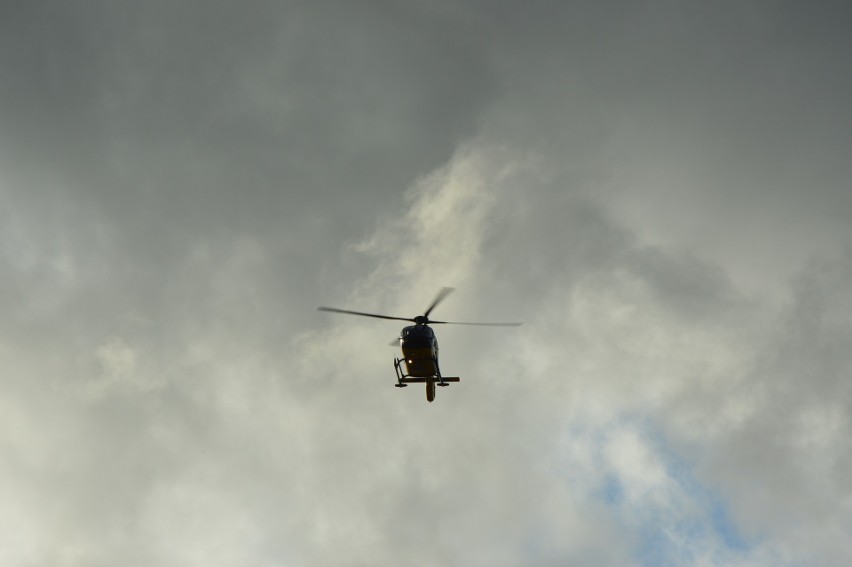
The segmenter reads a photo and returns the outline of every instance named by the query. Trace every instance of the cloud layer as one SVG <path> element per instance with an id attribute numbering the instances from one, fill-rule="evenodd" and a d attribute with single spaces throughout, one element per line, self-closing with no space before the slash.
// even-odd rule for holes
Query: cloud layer
<path id="1" fill-rule="evenodd" d="M 9 565 L 293 564 L 514 565 L 847 565 L 850 504 L 852 241 L 849 194 L 849 43 L 840 6 L 756 5 L 698 9 L 665 2 L 517 7 L 510 3 L 383 3 L 309 5 L 256 2 L 249 8 L 115 4 L 18 6 L 2 8 L 0 176 L 0 385 L 0 526 L 8 536 L 0 561 Z M 444 372 L 463 377 L 428 405 L 420 388 L 392 388 L 393 323 L 315 312 L 319 304 L 406 316 L 418 315 L 445 284 L 458 288 L 434 313 L 446 320 L 525 321 L 523 328 L 437 327 Z"/>

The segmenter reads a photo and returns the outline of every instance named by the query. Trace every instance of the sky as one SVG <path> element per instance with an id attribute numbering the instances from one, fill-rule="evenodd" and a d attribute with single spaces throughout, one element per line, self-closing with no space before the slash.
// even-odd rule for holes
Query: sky
<path id="1" fill-rule="evenodd" d="M 488 565 L 840 567 L 852 561 L 852 225 L 852 41 L 844 2 L 544 2 L 411 0 L 183 2 L 0 1 L 0 418 L 0 564 L 13 566 L 286 565 Z M 420 386 L 395 389 L 390 346 L 403 323 L 315 311 L 321 305 L 408 317 L 421 314 L 444 285 L 456 288 L 431 316 L 450 321 L 524 321 L 518 328 L 436 326 L 443 372 L 463 378 L 428 403 Z"/>

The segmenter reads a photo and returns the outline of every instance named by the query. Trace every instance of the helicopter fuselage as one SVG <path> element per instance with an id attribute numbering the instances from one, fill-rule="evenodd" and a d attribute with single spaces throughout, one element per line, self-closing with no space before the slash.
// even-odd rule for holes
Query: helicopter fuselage
<path id="1" fill-rule="evenodd" d="M 400 337 L 400 344 L 403 355 L 402 359 L 394 359 L 394 365 L 398 380 L 397 387 L 404 387 L 411 383 L 425 383 L 427 400 L 431 402 L 435 399 L 436 385 L 443 386 L 448 386 L 450 382 L 460 382 L 460 377 L 448 377 L 442 376 L 438 362 L 438 344 L 434 332 L 424 323 L 419 322 L 415 325 L 406 327 L 402 331 Z M 407 373 L 400 366 L 404 363 Z"/>
<path id="2" fill-rule="evenodd" d="M 439 374 L 437 362 L 439 349 L 437 340 L 432 329 L 426 325 L 414 325 L 403 328 L 400 337 L 400 344 L 408 375 L 414 377 L 432 377 Z"/>

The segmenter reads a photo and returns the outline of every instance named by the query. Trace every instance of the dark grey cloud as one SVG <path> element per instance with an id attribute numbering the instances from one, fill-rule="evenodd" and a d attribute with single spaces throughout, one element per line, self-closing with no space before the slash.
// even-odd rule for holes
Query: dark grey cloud
<path id="1" fill-rule="evenodd" d="M 266 260 L 253 275 L 254 284 L 270 299 L 280 292 L 311 295 L 318 261 L 338 262 L 340 241 L 366 234 L 379 216 L 393 213 L 395 200 L 412 179 L 448 159 L 457 140 L 470 135 L 478 109 L 489 96 L 490 70 L 481 60 L 478 48 L 447 24 L 441 13 L 401 10 L 380 3 L 318 7 L 298 3 L 208 7 L 199 4 L 130 6 L 107 3 L 73 8 L 57 2 L 35 7 L 23 5 L 7 8 L 4 59 L 4 140 L 8 223 L 23 227 L 16 237 L 41 258 L 71 254 L 75 273 L 109 272 L 76 292 L 95 295 L 89 302 L 76 302 L 91 320 L 100 303 L 107 318 L 124 304 L 149 314 L 200 301 L 197 286 L 211 279 L 233 238 L 253 239 Z M 193 265 L 192 281 L 185 279 L 187 265 Z"/>

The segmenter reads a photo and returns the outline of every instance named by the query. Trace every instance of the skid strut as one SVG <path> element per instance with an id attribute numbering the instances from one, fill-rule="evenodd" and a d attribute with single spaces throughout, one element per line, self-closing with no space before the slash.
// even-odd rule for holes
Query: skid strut
<path id="1" fill-rule="evenodd" d="M 407 387 L 407 383 L 404 382 L 405 375 L 400 366 L 401 360 L 394 357 L 394 365 L 395 371 L 398 379 L 398 383 L 394 387 L 402 388 Z"/>
<path id="2" fill-rule="evenodd" d="M 438 385 L 442 387 L 449 386 L 446 382 L 442 377 L 439 366 L 437 357 L 433 355 L 432 359 L 433 363 L 434 363 L 437 374 L 437 376 L 439 380 Z"/>

